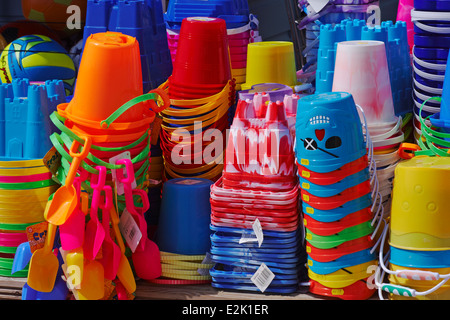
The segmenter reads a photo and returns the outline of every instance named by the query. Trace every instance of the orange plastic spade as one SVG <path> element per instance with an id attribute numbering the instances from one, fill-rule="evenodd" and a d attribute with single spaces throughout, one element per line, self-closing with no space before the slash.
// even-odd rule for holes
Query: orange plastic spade
<path id="1" fill-rule="evenodd" d="M 59 188 L 55 193 L 50 207 L 44 216 L 49 223 L 56 225 L 61 225 L 65 223 L 73 212 L 78 204 L 78 200 L 75 187 L 73 185 L 74 180 L 78 169 L 81 163 L 88 154 L 90 150 L 91 142 L 91 138 L 88 136 L 83 138 L 85 142 L 80 153 L 76 152 L 81 144 L 78 141 L 74 140 L 69 151 L 70 155 L 73 159 L 68 173 L 64 185 Z"/>
<path id="2" fill-rule="evenodd" d="M 28 277 L 27 282 L 28 286 L 37 291 L 44 292 L 51 292 L 54 286 L 59 267 L 59 262 L 57 257 L 52 251 L 57 226 L 53 224 L 49 223 L 47 233 L 45 240 L 44 247 L 34 251 L 29 264 Z"/>

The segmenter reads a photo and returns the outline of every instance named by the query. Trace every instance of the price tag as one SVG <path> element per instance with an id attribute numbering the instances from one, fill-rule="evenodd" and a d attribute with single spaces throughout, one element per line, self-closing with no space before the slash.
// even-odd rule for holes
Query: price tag
<path id="1" fill-rule="evenodd" d="M 34 251 L 38 249 L 43 248 L 45 241 L 45 240 L 47 233 L 48 223 L 49 222 L 45 221 L 43 222 L 28 226 L 26 229 L 27 238 L 30 245 L 31 252 L 34 253 Z"/>
<path id="2" fill-rule="evenodd" d="M 125 208 L 120 218 L 119 223 L 119 228 L 126 242 L 130 248 L 132 252 L 134 252 L 140 241 L 142 237 L 142 234 L 138 226 L 129 211 Z"/>
<path id="3" fill-rule="evenodd" d="M 318 13 L 328 4 L 329 0 L 308 0 L 309 3 L 313 10 L 317 13 Z"/>
<path id="4" fill-rule="evenodd" d="M 239 240 L 239 244 L 253 242 L 258 242 L 259 247 L 260 247 L 263 241 L 264 237 L 262 229 L 262 227 L 258 218 L 256 218 L 252 226 L 254 233 L 254 235 L 248 234 L 243 234 Z"/>
<path id="5" fill-rule="evenodd" d="M 251 280 L 258 288 L 261 292 L 264 292 L 270 284 L 275 277 L 274 273 L 263 263 L 262 263 L 258 269 L 253 275 L 251 278 Z"/>
<path id="6" fill-rule="evenodd" d="M 45 154 L 43 158 L 43 162 L 44 164 L 49 170 L 53 175 L 56 175 L 60 166 L 61 166 L 61 156 L 54 146 Z"/>

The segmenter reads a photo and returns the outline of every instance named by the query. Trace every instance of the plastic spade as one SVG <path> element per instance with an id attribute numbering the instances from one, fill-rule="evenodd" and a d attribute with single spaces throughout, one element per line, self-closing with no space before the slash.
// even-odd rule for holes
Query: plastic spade
<path id="1" fill-rule="evenodd" d="M 81 209 L 81 201 L 79 200 L 81 196 L 81 182 L 87 178 L 88 172 L 82 169 L 82 174 L 74 179 L 74 186 L 76 190 L 77 198 L 77 205 L 74 211 L 70 216 L 65 223 L 60 226 L 60 233 L 61 247 L 65 250 L 73 250 L 83 246 L 85 229 L 85 216 Z"/>
<path id="2" fill-rule="evenodd" d="M 57 226 L 49 222 L 47 235 L 45 239 L 44 247 L 36 250 L 31 257 L 28 274 L 27 284 L 34 290 L 42 292 L 52 292 L 59 267 L 59 262 L 57 257 L 52 252 L 55 235 Z"/>
<path id="3" fill-rule="evenodd" d="M 113 205 L 112 194 L 112 189 L 108 184 L 104 188 L 105 194 L 104 201 L 99 205 L 102 210 L 102 224 L 105 231 L 105 238 L 103 242 L 102 249 L 102 259 L 99 260 L 102 265 L 103 265 L 105 278 L 113 281 L 116 277 L 120 262 L 121 258 L 121 251 L 119 247 L 112 239 L 110 233 L 110 211 Z"/>
<path id="4" fill-rule="evenodd" d="M 32 254 L 29 242 L 27 241 L 22 243 L 17 247 L 14 257 L 12 269 L 11 274 L 13 274 L 18 271 L 24 270 L 25 268 L 28 264 L 31 258 Z"/>
<path id="5" fill-rule="evenodd" d="M 90 219 L 86 225 L 84 245 L 83 244 L 84 253 L 85 257 L 90 260 L 94 260 L 100 249 L 103 241 L 105 237 L 105 231 L 102 225 L 99 221 L 98 216 L 98 210 L 100 202 L 101 193 L 105 185 L 106 175 L 106 167 L 100 166 L 96 166 L 96 168 L 99 172 L 98 176 L 92 174 L 90 187 L 93 189 L 93 194 L 91 203 L 90 214 Z"/>
<path id="6" fill-rule="evenodd" d="M 160 250 L 156 244 L 147 237 L 147 224 L 144 217 L 144 213 L 149 209 L 149 202 L 147 193 L 141 189 L 136 189 L 132 190 L 132 194 L 139 194 L 142 200 L 143 206 L 141 207 L 135 207 L 135 210 L 138 214 L 141 221 L 140 225 L 144 227 L 141 228 L 142 236 L 141 242 L 145 242 L 143 246 L 138 246 L 132 255 L 133 265 L 136 273 L 140 278 L 148 280 L 157 278 L 161 276 L 162 269 L 161 271 Z"/>
<path id="7" fill-rule="evenodd" d="M 84 270 L 83 274 L 83 278 L 81 282 L 80 288 L 78 291 L 78 295 L 80 299 L 93 300 L 98 300 L 104 297 L 104 269 L 102 265 L 99 261 L 95 260 L 85 260 Z"/>
<path id="8" fill-rule="evenodd" d="M 44 216 L 49 223 L 56 225 L 60 225 L 64 224 L 76 208 L 78 201 L 75 188 L 73 184 L 78 169 L 82 161 L 89 154 L 91 143 L 91 138 L 88 136 L 83 138 L 85 142 L 80 153 L 77 152 L 80 145 L 79 141 L 74 140 L 69 151 L 70 155 L 73 159 L 68 173 L 64 185 L 59 188 L 55 193 L 50 207 Z"/>
<path id="9" fill-rule="evenodd" d="M 125 196 L 126 207 L 135 221 L 139 228 L 144 238 L 147 234 L 147 225 L 145 220 L 143 216 L 138 213 L 134 204 L 132 185 L 133 180 L 135 179 L 134 174 L 134 169 L 131 160 L 127 159 L 121 159 L 116 162 L 117 165 L 125 164 L 125 168 L 126 176 L 123 170 L 118 170 L 116 171 L 118 181 L 122 183 L 123 185 Z M 140 249 L 144 250 L 146 242 L 141 240 L 138 246 Z"/>

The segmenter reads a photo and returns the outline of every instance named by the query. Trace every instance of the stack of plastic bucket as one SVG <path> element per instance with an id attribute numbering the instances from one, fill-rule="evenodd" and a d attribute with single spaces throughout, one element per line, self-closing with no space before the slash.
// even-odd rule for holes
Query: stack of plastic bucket
<path id="1" fill-rule="evenodd" d="M 305 33 L 306 39 L 302 53 L 306 60 L 304 71 L 315 66 L 318 61 L 318 54 L 320 38 L 320 31 L 321 25 L 329 25 L 333 26 L 339 23 L 345 19 L 354 20 L 358 26 L 362 26 L 369 22 L 370 23 L 369 19 L 372 14 L 372 8 L 378 8 L 379 2 L 374 0 L 361 0 L 345 1 L 347 0 L 330 1 L 321 9 L 311 5 L 312 1 L 304 0 L 298 0 L 298 7 L 307 15 L 299 21 L 297 27 L 301 30 L 306 29 Z M 352 35 L 351 27 L 348 25 L 348 40 L 356 40 Z M 357 36 L 358 29 L 355 30 Z"/>
<path id="2" fill-rule="evenodd" d="M 84 43 L 91 34 L 109 31 L 120 32 L 135 37 L 139 43 L 140 49 L 143 84 L 144 92 L 156 88 L 165 81 L 172 71 L 172 66 L 170 53 L 167 39 L 161 0 L 134 0 L 130 1 L 118 0 L 87 1 L 86 22 L 84 28 L 83 38 Z"/>
<path id="3" fill-rule="evenodd" d="M 84 168 L 91 173 L 98 173 L 94 165 L 103 165 L 110 169 L 116 169 L 115 164 L 110 164 L 110 159 L 126 152 L 128 157 L 132 160 L 138 184 L 142 186 L 149 166 L 150 148 L 150 125 L 155 118 L 155 112 L 149 109 L 158 109 L 152 100 L 153 105 L 144 99 L 128 102 L 132 99 L 137 98 L 143 94 L 142 74 L 140 68 L 139 44 L 135 38 L 121 33 L 109 32 L 92 34 L 86 42 L 83 56 L 87 57 L 81 60 L 77 85 L 77 89 L 71 101 L 58 105 L 57 112 L 51 115 L 52 122 L 61 130 L 61 134 L 55 133 L 50 137 L 54 146 L 62 155 L 62 174 L 58 179 L 63 183 L 71 158 L 67 153 L 74 139 L 79 140 L 81 136 L 89 136 L 92 140 L 90 156 L 86 158 Z M 112 180 L 112 176 L 108 173 L 108 180 Z M 108 107 L 98 108 L 100 104 Z M 105 72 L 109 67 L 111 72 Z M 120 62 L 120 58 L 127 62 Z M 128 75 L 125 81 L 124 74 Z"/>
<path id="4" fill-rule="evenodd" d="M 377 173 L 380 183 L 379 187 L 382 194 L 386 210 L 390 208 L 389 203 L 390 194 L 392 189 L 392 182 L 395 167 L 400 160 L 397 150 L 405 139 L 403 130 L 402 117 L 396 116 L 394 107 L 389 78 L 388 64 L 386 56 L 385 42 L 372 40 L 344 41 L 337 44 L 336 63 L 333 82 L 333 91 L 346 92 L 351 93 L 355 101 L 362 109 L 366 118 L 368 131 L 373 145 L 374 158 L 376 163 Z M 362 123 L 364 118 L 360 116 Z"/>
<path id="5" fill-rule="evenodd" d="M 166 24 L 167 36 L 173 64 L 175 62 L 180 34 L 182 20 L 188 17 L 201 17 L 220 18 L 225 20 L 229 42 L 230 58 L 232 71 L 232 75 L 236 81 L 238 91 L 241 84 L 245 82 L 247 57 L 247 45 L 252 42 L 261 41 L 258 31 L 258 21 L 249 11 L 247 0 L 209 0 L 200 2 L 191 0 L 177 0 L 169 2 L 164 18 Z"/>
<path id="6" fill-rule="evenodd" d="M 417 143 L 421 133 L 421 126 L 418 120 L 419 110 L 423 102 L 422 115 L 424 118 L 440 111 L 440 101 L 432 100 L 426 101 L 431 97 L 441 96 L 443 92 L 443 85 L 450 45 L 450 7 L 447 1 L 414 1 L 414 8 L 411 12 L 411 18 L 414 24 L 414 47 L 412 52 L 413 56 L 413 91 L 415 120 L 414 124 L 415 130 L 415 139 Z"/>
<path id="7" fill-rule="evenodd" d="M 56 105 L 65 100 L 65 93 L 62 81 L 48 81 L 44 83 L 32 84 L 26 79 L 16 79 L 10 84 L 1 84 L 0 89 L 0 211 L 0 276 L 26 277 L 27 271 L 27 263 L 21 268 L 12 270 L 13 260 L 20 244 L 28 245 L 26 228 L 44 221 L 44 211 L 48 198 L 57 188 L 57 183 L 52 179 L 52 175 L 46 163 L 42 160 L 51 147 L 48 136 L 53 130 L 47 115 L 56 109 Z"/>
<path id="8" fill-rule="evenodd" d="M 185 177 L 195 177 L 216 180 L 220 177 L 223 167 L 224 132 L 229 127 L 229 109 L 234 104 L 235 90 L 234 82 L 232 81 L 225 21 L 217 18 L 190 17 L 183 20 L 180 32 L 181 37 L 178 46 L 178 52 L 174 65 L 173 73 L 161 88 L 167 91 L 170 98 L 171 106 L 162 112 L 162 120 L 160 136 L 164 159 L 165 179 Z"/>
<path id="9" fill-rule="evenodd" d="M 351 94 L 344 92 L 331 92 L 303 97 L 298 102 L 296 129 L 296 144 L 295 148 L 301 192 L 310 283 L 310 292 L 320 295 L 331 296 L 342 299 L 368 299 L 375 291 L 365 283 L 370 274 L 368 266 L 376 264 L 375 248 L 377 232 L 383 220 L 383 213 L 380 196 L 377 189 L 377 178 L 372 166 L 366 143 L 357 108 Z"/>
<path id="10" fill-rule="evenodd" d="M 208 272 L 212 265 L 207 258 L 211 246 L 210 237 L 211 232 L 209 227 L 211 208 L 209 197 L 212 180 L 197 178 L 177 178 L 165 182 L 163 186 L 161 209 L 155 240 L 161 252 L 162 273 L 160 278 L 152 280 L 152 282 L 162 284 L 193 284 L 208 283 L 212 280 Z"/>
<path id="11" fill-rule="evenodd" d="M 449 158 L 441 157 L 416 156 L 399 164 L 396 169 L 390 224 L 385 233 L 386 240 L 389 239 L 390 253 L 380 255 L 380 265 L 389 276 L 389 283 L 377 283 L 380 289 L 389 292 L 389 298 L 396 300 L 412 299 L 427 300 L 445 300 L 449 299 L 450 243 L 450 232 L 447 221 L 448 217 L 446 209 L 447 188 L 450 163 Z M 389 265 L 381 264 L 382 260 L 387 260 Z"/>
<path id="12" fill-rule="evenodd" d="M 52 122 L 62 133 L 55 132 L 50 136 L 54 149 L 54 156 L 61 161 L 51 167 L 55 177 L 62 185 L 49 201 L 44 216 L 48 224 L 48 232 L 57 230 L 78 235 L 84 232 L 83 245 L 67 249 L 61 237 L 61 251 L 67 252 L 66 257 L 73 257 L 81 248 L 84 265 L 96 263 L 97 279 L 102 278 L 101 270 L 106 269 L 100 262 L 101 257 L 92 251 L 88 257 L 86 248 L 94 244 L 98 247 L 99 243 L 104 244 L 102 236 L 110 233 L 113 227 L 117 239 L 122 237 L 116 226 L 127 210 L 129 219 L 136 223 L 142 234 L 138 247 L 131 249 L 135 274 L 141 279 L 150 279 L 158 275 L 150 264 L 144 269 L 134 262 L 157 258 L 159 268 L 159 250 L 151 244 L 146 233 L 146 221 L 139 216 L 147 210 L 148 200 L 144 183 L 147 179 L 150 153 L 150 126 L 155 118 L 155 112 L 159 112 L 170 105 L 168 95 L 157 89 L 143 95 L 143 87 L 139 46 L 135 38 L 121 33 L 113 32 L 91 34 L 87 39 L 80 65 L 76 87 L 73 98 L 67 103 L 58 104 L 56 111 L 49 116 Z M 33 260 L 32 256 L 27 283 L 33 290 L 40 291 L 56 288 L 56 283 L 39 284 L 32 270 Z M 84 294 L 75 287 L 72 291 L 80 299 L 103 299 L 103 278 L 98 291 L 85 289 Z M 74 231 L 72 217 L 80 216 L 81 210 L 91 210 L 90 218 L 85 225 L 84 217 L 79 220 L 81 227 L 79 233 Z M 99 237 L 92 238 L 92 223 L 96 223 L 96 210 L 102 209 L 102 225 L 98 225 Z M 107 203 L 113 205 L 117 214 L 110 225 L 105 217 Z M 129 281 L 126 290 L 131 294 L 135 291 L 134 274 L 128 266 Z M 76 210 L 68 209 L 67 216 L 61 215 L 61 207 L 66 203 L 77 206 Z M 81 207 L 83 193 L 90 198 L 91 207 Z M 66 190 L 73 191 L 69 201 Z M 128 260 L 123 256 L 125 265 L 129 265 Z M 90 285 L 94 281 L 81 282 Z M 36 264 L 42 256 L 37 255 Z M 64 258 L 65 265 L 70 261 Z M 111 193 L 108 198 L 107 188 Z M 52 279 L 49 273 L 48 282 Z M 121 251 L 125 253 L 125 245 Z"/>
<path id="13" fill-rule="evenodd" d="M 230 289 L 283 294 L 297 292 L 300 283 L 307 277 L 304 265 L 306 256 L 301 240 L 301 222 L 298 209 L 299 203 L 299 193 L 294 161 L 293 146 L 293 138 L 289 129 L 283 102 L 262 93 L 254 93 L 251 99 L 239 100 L 229 135 L 222 178 L 212 186 L 211 191 L 211 258 L 215 265 L 210 271 L 212 278 L 212 286 L 219 289 Z"/>
<path id="14" fill-rule="evenodd" d="M 445 71 L 444 80 L 442 86 L 442 94 L 430 97 L 429 97 L 419 105 L 415 120 L 420 127 L 420 131 L 416 141 L 417 145 L 407 144 L 402 144 L 401 148 L 402 154 L 405 158 L 409 158 L 413 155 L 434 155 L 444 157 L 449 157 L 448 150 L 450 146 L 449 140 L 450 136 L 450 103 L 449 105 L 450 97 L 447 89 L 450 83 L 450 73 Z M 427 112 L 427 102 L 439 103 L 440 107 L 436 112 L 431 113 Z M 404 154 L 405 149 L 411 153 L 409 154 Z"/>

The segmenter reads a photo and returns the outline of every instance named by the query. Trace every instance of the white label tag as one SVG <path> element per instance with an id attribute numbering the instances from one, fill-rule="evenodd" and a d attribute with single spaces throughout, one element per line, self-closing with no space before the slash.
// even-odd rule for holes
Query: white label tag
<path id="1" fill-rule="evenodd" d="M 264 236 L 263 235 L 262 227 L 258 218 L 257 220 L 257 217 L 252 226 L 254 232 L 254 236 L 253 234 L 242 234 L 241 238 L 239 240 L 239 244 L 246 243 L 254 242 L 258 242 L 259 247 L 260 247 L 263 241 Z"/>
<path id="2" fill-rule="evenodd" d="M 308 1 L 313 10 L 317 13 L 318 13 L 328 4 L 329 0 L 310 0 Z"/>
<path id="3" fill-rule="evenodd" d="M 113 157 L 109 159 L 109 163 L 113 165 L 115 165 L 118 160 L 123 159 L 127 159 L 131 160 L 131 155 L 129 151 L 126 151 Z M 118 181 L 117 182 L 117 177 L 116 170 L 111 170 L 112 178 L 117 187 L 116 189 L 117 195 L 121 195 L 124 194 L 124 188 L 122 183 Z M 135 179 L 135 177 L 134 177 L 131 188 L 135 189 L 137 185 Z M 123 170 L 125 171 L 125 169 L 121 169 Z M 116 169 L 119 170 L 121 170 L 120 169 Z"/>
<path id="4" fill-rule="evenodd" d="M 137 224 L 132 216 L 129 211 L 125 208 L 120 218 L 119 223 L 119 228 L 121 232 L 124 237 L 126 242 L 129 246 L 132 252 L 134 252 L 140 241 L 142 237 L 142 234 Z"/>
<path id="5" fill-rule="evenodd" d="M 261 224 L 258 218 L 257 217 L 252 226 L 252 227 L 255 233 L 259 246 L 260 247 L 262 243 L 264 238 Z"/>
<path id="6" fill-rule="evenodd" d="M 258 288 L 262 292 L 264 292 L 270 284 L 274 278 L 275 276 L 273 272 L 263 263 L 262 263 L 258 269 L 251 278 L 251 280 Z"/>

